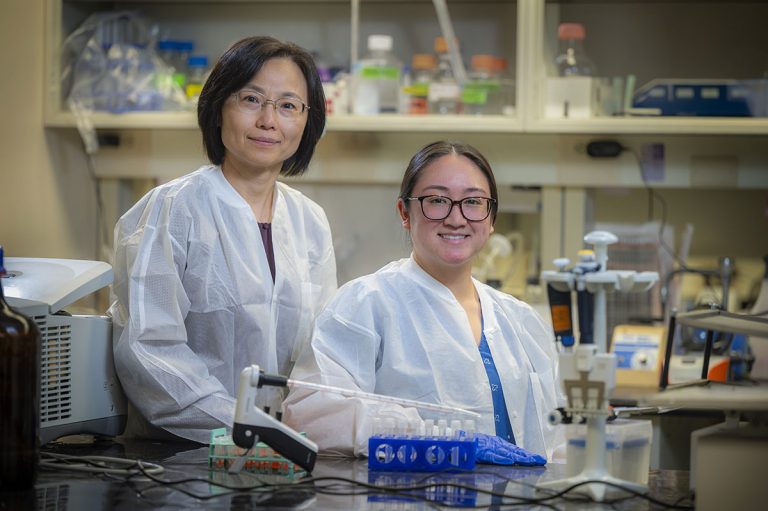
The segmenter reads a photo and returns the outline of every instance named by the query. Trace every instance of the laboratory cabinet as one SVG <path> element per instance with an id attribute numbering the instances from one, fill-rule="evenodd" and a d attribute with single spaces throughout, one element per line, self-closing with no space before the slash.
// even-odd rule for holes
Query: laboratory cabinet
<path id="1" fill-rule="evenodd" d="M 768 33 L 762 25 L 768 17 L 768 3 L 740 1 L 660 1 L 500 0 L 446 1 L 464 63 L 468 67 L 474 54 L 491 54 L 506 58 L 508 78 L 514 83 L 515 108 L 502 115 L 330 115 L 329 131 L 359 132 L 682 134 L 768 134 L 768 117 L 626 115 L 628 81 L 634 90 L 654 80 L 684 82 L 692 84 L 747 80 L 755 82 L 768 76 Z M 76 122 L 65 106 L 60 78 L 62 42 L 91 14 L 126 9 L 140 11 L 157 26 L 159 36 L 195 41 L 195 53 L 207 54 L 213 62 L 229 44 L 247 35 L 266 34 L 295 42 L 311 50 L 332 67 L 349 67 L 350 59 L 364 55 L 367 35 L 384 32 L 394 37 L 393 54 L 408 65 L 414 53 L 432 53 L 434 38 L 442 33 L 432 1 L 360 0 L 271 1 L 267 0 L 125 0 L 120 2 L 97 0 L 46 0 L 46 58 L 45 125 L 51 127 L 73 127 Z M 547 115 L 548 80 L 556 74 L 553 62 L 559 50 L 558 25 L 564 22 L 581 23 L 585 28 L 584 48 L 603 83 L 603 103 L 610 91 L 612 108 L 600 108 L 587 118 L 558 118 Z M 96 128 L 194 129 L 196 125 L 194 112 L 167 112 L 95 113 L 91 118 Z"/>
<path id="2" fill-rule="evenodd" d="M 534 33 L 528 38 L 529 50 L 522 74 L 529 78 L 523 101 L 530 106 L 524 127 L 529 132 L 582 133 L 723 134 L 764 134 L 768 132 L 768 119 L 765 108 L 768 97 L 768 34 L 764 29 L 764 21 L 768 15 L 768 3 L 751 1 L 586 1 L 582 0 L 540 1 L 532 0 L 524 4 L 531 10 L 524 14 Z M 547 115 L 547 80 L 556 75 L 555 57 L 561 50 L 557 27 L 563 22 L 575 22 L 584 25 L 583 50 L 593 64 L 593 75 L 602 78 L 618 97 L 613 98 L 620 106 L 584 119 L 553 118 Z M 745 117 L 741 111 L 729 116 L 727 107 L 719 116 L 671 115 L 645 115 L 640 111 L 630 115 L 613 115 L 611 110 L 623 111 L 627 83 L 631 76 L 634 83 L 632 90 L 637 91 L 654 81 L 663 89 L 681 86 L 680 94 L 666 98 L 671 105 L 692 104 L 690 111 L 706 111 L 709 105 L 720 105 L 737 99 L 730 97 L 739 94 L 747 95 L 743 102 L 755 102 L 756 117 Z M 725 86 L 737 81 L 747 86 L 736 91 Z M 704 94 L 704 106 L 698 94 Z"/>
<path id="3" fill-rule="evenodd" d="M 46 122 L 48 126 L 74 126 L 74 119 L 66 110 L 59 78 L 61 72 L 60 49 L 63 40 L 91 14 L 122 9 L 139 10 L 156 26 L 160 37 L 195 41 L 195 53 L 206 54 L 213 63 L 232 42 L 251 35 L 269 35 L 294 42 L 311 51 L 329 67 L 349 69 L 353 52 L 361 59 L 367 51 L 367 37 L 372 34 L 390 34 L 394 39 L 393 54 L 404 64 L 411 64 L 412 54 L 434 52 L 434 39 L 441 34 L 434 6 L 430 0 L 407 1 L 387 0 L 339 1 L 201 1 L 197 0 L 108 2 L 75 0 L 47 0 L 49 32 Z M 490 54 L 504 57 L 507 62 L 507 74 L 514 77 L 517 63 L 517 3 L 513 1 L 465 1 L 448 1 L 448 7 L 463 55 Z M 377 116 L 331 115 L 327 129 L 334 131 L 455 131 L 504 132 L 521 130 L 520 118 L 515 114 L 478 117 L 426 115 L 414 116 L 390 114 Z M 116 115 L 96 111 L 92 122 L 98 128 L 196 128 L 194 112 L 182 112 L 136 112 Z M 358 41 L 355 52 L 351 51 L 352 40 Z"/>

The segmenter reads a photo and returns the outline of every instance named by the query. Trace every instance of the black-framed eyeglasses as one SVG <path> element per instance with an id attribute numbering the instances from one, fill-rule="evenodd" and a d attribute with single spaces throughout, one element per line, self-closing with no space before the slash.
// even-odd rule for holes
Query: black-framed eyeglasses
<path id="1" fill-rule="evenodd" d="M 311 108 L 298 98 L 289 97 L 285 97 L 274 100 L 270 100 L 263 94 L 257 91 L 250 89 L 243 89 L 233 94 L 238 109 L 245 113 L 259 113 L 267 104 L 272 104 L 276 112 L 282 117 L 288 119 L 296 119 L 302 115 L 305 111 Z"/>
<path id="2" fill-rule="evenodd" d="M 427 195 L 416 197 L 407 197 L 403 200 L 419 200 L 422 212 L 427 219 L 432 220 L 443 220 L 449 216 L 454 206 L 458 204 L 462 215 L 466 220 L 476 222 L 485 220 L 489 216 L 496 201 L 495 199 L 486 197 L 468 197 L 458 200 L 453 200 L 448 197 L 437 195 Z"/>

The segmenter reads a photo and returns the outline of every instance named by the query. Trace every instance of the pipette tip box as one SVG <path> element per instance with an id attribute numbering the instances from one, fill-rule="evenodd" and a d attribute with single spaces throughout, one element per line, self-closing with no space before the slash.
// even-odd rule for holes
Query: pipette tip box
<path id="1" fill-rule="evenodd" d="M 249 451 L 242 466 L 243 471 L 254 473 L 274 475 L 284 475 L 292 478 L 306 474 L 305 470 L 282 456 L 264 442 L 258 442 Z M 235 445 L 231 437 L 223 427 L 211 431 L 211 441 L 209 447 L 209 469 L 227 471 L 233 463 L 244 455 L 247 450 Z"/>

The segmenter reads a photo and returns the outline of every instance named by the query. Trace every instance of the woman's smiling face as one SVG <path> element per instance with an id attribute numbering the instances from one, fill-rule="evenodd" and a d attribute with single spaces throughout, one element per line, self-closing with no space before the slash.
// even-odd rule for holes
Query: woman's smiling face
<path id="1" fill-rule="evenodd" d="M 306 111 L 295 119 L 283 117 L 275 111 L 272 103 L 268 103 L 258 112 L 244 112 L 238 108 L 236 96 L 231 96 L 224 105 L 222 115 L 221 137 L 225 148 L 224 165 L 246 171 L 262 171 L 279 172 L 284 161 L 293 155 L 298 148 L 307 122 L 307 115 Z M 306 104 L 308 93 L 307 83 L 299 67 L 290 58 L 274 58 L 266 62 L 244 88 L 263 94 L 271 101 L 286 97 L 297 98 Z"/>
<path id="2" fill-rule="evenodd" d="M 449 215 L 444 220 L 431 220 L 425 217 L 418 200 L 413 200 L 406 204 L 401 198 L 397 205 L 405 228 L 410 231 L 413 246 L 414 258 L 424 270 L 433 275 L 442 274 L 446 271 L 471 268 L 472 260 L 484 246 L 493 230 L 491 215 L 480 221 L 468 221 L 462 214 L 458 204 L 454 205 Z M 433 161 L 421 172 L 411 194 L 412 198 L 430 195 L 439 195 L 458 201 L 468 197 L 490 197 L 490 188 L 487 176 L 467 157 L 454 154 L 448 154 Z"/>

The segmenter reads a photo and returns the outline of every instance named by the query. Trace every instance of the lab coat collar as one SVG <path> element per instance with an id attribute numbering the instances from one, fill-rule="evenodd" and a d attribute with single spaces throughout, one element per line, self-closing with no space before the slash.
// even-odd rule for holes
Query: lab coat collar
<path id="1" fill-rule="evenodd" d="M 458 305 L 458 302 L 449 288 L 437 280 L 424 270 L 415 260 L 412 252 L 409 258 L 403 260 L 402 271 L 411 277 L 417 283 L 429 289 L 438 299 L 449 302 L 454 303 Z M 475 281 L 475 287 L 477 290 L 477 284 Z"/>
<path id="2" fill-rule="evenodd" d="M 218 193 L 231 204 L 236 206 L 250 209 L 250 205 L 247 202 L 225 177 L 220 165 L 212 166 L 202 168 L 200 172 L 206 172 Z M 272 213 L 272 224 L 279 215 L 278 206 L 278 202 L 283 203 L 281 186 L 286 186 L 281 183 L 275 181 L 275 193 L 273 194 Z"/>
<path id="3" fill-rule="evenodd" d="M 459 304 L 451 291 L 443 284 L 435 279 L 422 268 L 415 260 L 412 252 L 409 258 L 403 260 L 402 270 L 409 275 L 416 282 L 430 289 L 439 299 Z M 472 281 L 480 300 L 484 323 L 483 333 L 495 332 L 499 330 L 498 323 L 496 319 L 495 302 L 490 292 L 490 288 L 473 278 Z"/>

